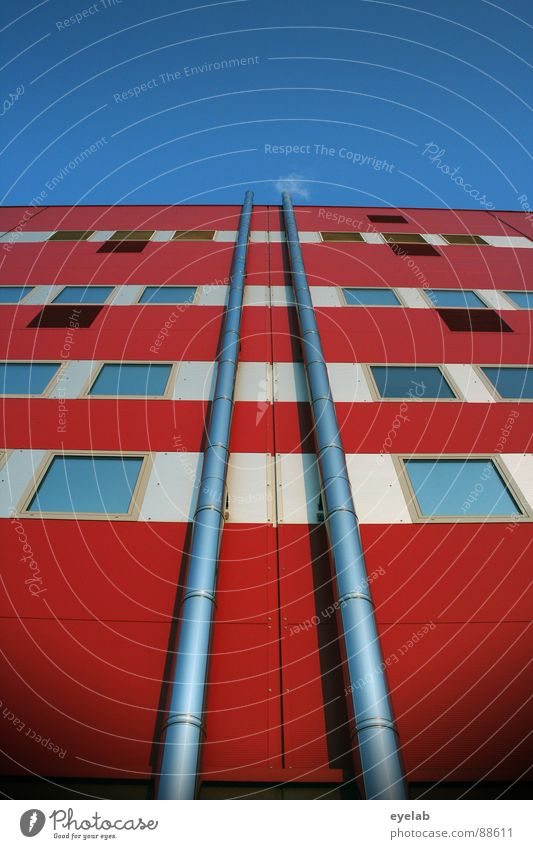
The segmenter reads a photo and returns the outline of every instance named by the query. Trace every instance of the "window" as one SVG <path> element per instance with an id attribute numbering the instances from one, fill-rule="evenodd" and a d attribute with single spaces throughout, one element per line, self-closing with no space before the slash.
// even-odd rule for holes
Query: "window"
<path id="1" fill-rule="evenodd" d="M 16 286 L 0 286 L 0 303 L 8 304 L 9 303 L 19 303 L 32 289 L 32 287 Z"/>
<path id="2" fill-rule="evenodd" d="M 171 240 L 196 241 L 213 241 L 215 234 L 215 230 L 176 230 Z"/>
<path id="3" fill-rule="evenodd" d="M 434 290 L 426 290 L 427 296 L 433 305 L 439 307 L 470 308 L 486 308 L 486 304 L 481 299 L 481 298 L 472 291 L 462 290 Z"/>
<path id="4" fill-rule="evenodd" d="M 89 395 L 113 396 L 163 396 L 165 392 L 172 366 L 168 364 L 104 364 L 91 387 Z"/>
<path id="5" fill-rule="evenodd" d="M 344 288 L 343 291 L 347 304 L 359 306 L 400 306 L 401 304 L 396 294 L 392 289 L 378 288 Z"/>
<path id="6" fill-rule="evenodd" d="M 189 303 L 193 302 L 196 291 L 196 287 L 182 286 L 163 286 L 159 287 L 153 286 L 149 286 L 144 289 L 138 303 L 166 304 Z"/>
<path id="7" fill-rule="evenodd" d="M 397 244 L 401 243 L 416 244 L 428 244 L 421 234 L 411 233 L 383 233 L 382 236 L 388 242 Z"/>
<path id="8" fill-rule="evenodd" d="M 94 303 L 99 304 L 104 303 L 111 293 L 114 287 L 110 286 L 65 286 L 53 301 L 54 304 L 65 303 L 69 304 L 82 303 Z"/>
<path id="9" fill-rule="evenodd" d="M 41 395 L 57 372 L 59 367 L 58 363 L 27 363 L 5 362 L 0 364 L 0 394 L 7 395 Z"/>
<path id="10" fill-rule="evenodd" d="M 64 230 L 53 233 L 47 241 L 83 241 L 89 239 L 94 234 L 95 230 L 88 230 L 84 231 L 78 230 Z"/>
<path id="11" fill-rule="evenodd" d="M 126 240 L 120 241 L 114 241 L 110 240 L 110 241 L 105 242 L 99 247 L 97 252 L 109 253 L 110 252 L 126 252 L 131 253 L 143 251 L 148 243 L 147 241 L 130 241 Z"/>
<path id="12" fill-rule="evenodd" d="M 375 214 L 373 215 L 368 215 L 368 220 L 374 223 L 407 223 L 407 219 L 400 215 L 388 214 Z"/>
<path id="13" fill-rule="evenodd" d="M 482 371 L 494 387 L 501 398 L 508 399 L 533 399 L 533 368 L 529 367 L 482 367 Z"/>
<path id="14" fill-rule="evenodd" d="M 456 332 L 513 332 L 511 327 L 495 312 L 489 309 L 482 310 L 474 309 L 437 309 L 436 312 L 450 330 Z"/>
<path id="15" fill-rule="evenodd" d="M 128 231 L 124 230 L 116 230 L 109 238 L 110 241 L 139 241 L 146 242 L 150 240 L 155 231 L 153 230 Z"/>
<path id="16" fill-rule="evenodd" d="M 487 245 L 488 243 L 481 237 L 476 235 L 458 234 L 454 235 L 446 234 L 442 234 L 442 237 L 451 245 Z"/>
<path id="17" fill-rule="evenodd" d="M 489 458 L 473 459 L 460 458 L 456 459 L 435 459 L 404 459 L 404 465 L 420 516 L 425 517 L 494 517 L 524 515 L 524 512 L 511 492 L 494 460 Z"/>
<path id="18" fill-rule="evenodd" d="M 371 371 L 380 396 L 384 398 L 406 398 L 423 400 L 444 399 L 457 397 L 438 366 L 371 366 Z"/>
<path id="19" fill-rule="evenodd" d="M 85 328 L 90 326 L 95 321 L 102 308 L 100 305 L 85 304 L 78 307 L 73 306 L 59 305 L 51 304 L 43 308 L 30 322 L 27 326 L 29 328 Z"/>
<path id="20" fill-rule="evenodd" d="M 324 242 L 364 242 L 363 236 L 358 232 L 349 232 L 325 231 L 320 234 Z"/>
<path id="21" fill-rule="evenodd" d="M 429 243 L 419 244 L 414 243 L 402 244 L 395 242 L 388 242 L 389 246 L 393 252 L 399 256 L 440 256 L 439 252 Z"/>
<path id="22" fill-rule="evenodd" d="M 522 292 L 514 291 L 506 291 L 505 294 L 510 300 L 518 306 L 523 309 L 533 309 L 533 292 L 529 291 L 520 291 Z"/>
<path id="23" fill-rule="evenodd" d="M 28 512 L 65 513 L 73 513 L 127 514 L 130 509 L 133 493 L 138 480 L 144 457 L 122 456 L 65 456 L 55 455 L 52 460 L 27 508 Z"/>

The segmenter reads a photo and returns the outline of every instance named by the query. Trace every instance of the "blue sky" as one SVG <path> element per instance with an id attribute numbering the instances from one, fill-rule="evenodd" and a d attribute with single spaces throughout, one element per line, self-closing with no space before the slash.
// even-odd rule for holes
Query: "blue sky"
<path id="1" fill-rule="evenodd" d="M 297 203 L 519 209 L 533 201 L 530 145 L 533 134 L 531 110 L 533 18 L 532 0 L 469 0 L 382 2 L 375 0 L 240 0 L 220 3 L 124 0 L 2 0 L 2 132 L 1 204 L 26 204 L 37 198 L 42 204 L 103 203 L 241 203 L 244 188 L 254 188 L 256 203 L 279 203 L 279 188 L 292 188 Z"/>

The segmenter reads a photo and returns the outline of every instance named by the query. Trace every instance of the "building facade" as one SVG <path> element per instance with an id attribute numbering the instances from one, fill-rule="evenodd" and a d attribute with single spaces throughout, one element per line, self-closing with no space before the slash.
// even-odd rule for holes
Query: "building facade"
<path id="1" fill-rule="evenodd" d="M 1 637 L 2 791 L 17 798 L 151 797 L 155 791 L 191 535 L 240 213 L 239 206 L 4 207 L 0 212 L 3 419 L 0 494 L 3 548 Z M 533 229 L 526 213 L 423 209 L 304 207 L 295 209 L 299 238 L 350 478 L 382 655 L 409 792 L 413 798 L 520 795 L 528 779 L 530 574 L 533 510 L 531 321 L 533 306 Z M 282 207 L 255 205 L 251 214 L 238 365 L 198 786 L 199 798 L 358 798 L 362 792 L 349 701 L 369 684 L 366 680 L 346 681 L 342 628 L 325 527 L 315 439 Z"/>

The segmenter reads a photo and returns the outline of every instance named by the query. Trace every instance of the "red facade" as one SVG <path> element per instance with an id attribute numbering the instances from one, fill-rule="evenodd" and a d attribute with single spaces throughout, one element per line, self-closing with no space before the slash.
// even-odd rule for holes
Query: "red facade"
<path id="1" fill-rule="evenodd" d="M 169 650 L 177 624 L 173 615 L 186 570 L 190 521 L 148 516 L 151 504 L 135 518 L 25 516 L 31 475 L 18 493 L 6 473 L 14 453 L 61 452 L 93 452 L 197 455 L 202 449 L 210 401 L 192 388 L 186 398 L 93 398 L 83 390 L 67 399 L 64 426 L 58 422 L 58 397 L 3 397 L 3 484 L 11 488 L 2 517 L 1 760 L 0 773 L 12 796 L 43 775 L 60 796 L 85 782 L 101 781 L 102 795 L 136 780 L 150 793 L 170 666 Z M 246 386 L 236 400 L 231 439 L 231 454 L 267 456 L 265 491 L 231 497 L 222 541 L 202 765 L 204 787 L 293 783 L 340 788 L 353 777 L 354 764 L 326 535 L 321 522 L 290 517 L 290 482 L 275 458 L 314 453 L 309 405 L 295 392 L 288 401 L 276 396 L 275 369 L 270 369 L 256 399 Z M 435 797 L 457 792 L 444 786 L 509 785 L 529 778 L 530 611 L 531 516 L 519 521 L 419 521 L 382 519 L 364 520 L 367 495 L 361 490 L 361 532 L 405 767 L 413 795 L 433 784 Z M 367 217 L 384 209 L 299 207 L 295 210 L 300 233 L 316 233 L 318 240 L 301 243 L 309 284 L 318 291 L 315 307 L 327 364 L 527 365 L 531 358 L 531 310 L 516 307 L 501 293 L 533 290 L 532 227 L 523 213 L 410 209 L 399 211 L 406 223 L 372 223 Z M 215 361 L 224 307 L 212 290 L 226 286 L 235 243 L 231 236 L 210 241 L 150 240 L 140 252 L 101 252 L 99 241 L 31 241 L 31 234 L 73 230 L 236 231 L 240 210 L 237 206 L 124 207 L 1 209 L 1 230 L 23 235 L 0 243 L 2 286 L 43 287 L 43 297 L 0 306 L 2 361 L 56 361 L 63 369 L 84 361 L 207 363 Z M 516 457 L 533 453 L 531 402 L 478 397 L 467 393 L 454 401 L 409 401 L 368 399 L 335 400 L 347 455 L 492 455 Z M 255 206 L 252 219 L 245 288 L 264 287 L 264 302 L 245 301 L 240 364 L 300 364 L 297 315 L 290 303 L 270 305 L 271 287 L 291 287 L 286 244 L 265 235 L 284 231 L 280 207 Z M 77 329 L 65 355 L 66 327 L 28 327 L 46 303 L 45 286 L 134 286 L 202 286 L 206 301 L 180 305 L 159 347 L 153 345 L 173 308 L 164 304 L 105 303 L 89 327 Z M 344 287 L 392 288 L 400 290 L 450 289 L 497 293 L 507 308 L 494 308 L 511 332 L 453 332 L 430 304 L 367 307 L 326 304 L 331 289 Z M 468 234 L 501 239 L 502 244 L 434 244 L 437 256 L 397 255 L 386 242 L 328 242 L 317 235 L 326 232 Z M 28 590 L 27 545 L 42 578 L 39 596 Z M 528 510 L 530 496 L 524 472 L 518 483 Z M 168 503 L 181 500 L 181 490 L 169 490 Z M 370 479 L 360 485 L 373 491 L 381 485 Z"/>

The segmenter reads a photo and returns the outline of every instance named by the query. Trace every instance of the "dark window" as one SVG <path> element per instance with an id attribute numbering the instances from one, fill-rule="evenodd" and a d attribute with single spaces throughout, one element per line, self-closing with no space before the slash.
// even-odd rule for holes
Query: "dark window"
<path id="1" fill-rule="evenodd" d="M 104 243 L 99 247 L 97 252 L 102 252 L 106 253 L 111 252 L 142 252 L 148 243 L 147 241 L 131 241 L 125 240 L 123 241 L 108 241 Z"/>
<path id="2" fill-rule="evenodd" d="M 440 256 L 439 252 L 434 247 L 428 243 L 420 244 L 407 244 L 389 243 L 389 247 L 393 250 L 393 252 L 399 256 Z"/>
<path id="3" fill-rule="evenodd" d="M 439 366 L 371 366 L 371 370 L 381 398 L 407 398 L 423 400 L 430 400 L 442 398 L 456 398 L 455 394 L 446 380 Z"/>
<path id="4" fill-rule="evenodd" d="M 488 309 L 484 310 L 456 309 L 437 309 L 436 311 L 440 317 L 451 331 L 480 332 L 513 332 L 511 327 L 505 322 L 500 317 L 496 312 Z"/>
<path id="5" fill-rule="evenodd" d="M 51 304 L 44 307 L 32 320 L 27 326 L 30 328 L 42 328 L 89 327 L 100 313 L 102 306 L 89 304 L 81 304 L 75 307 L 64 305 L 55 305 Z"/>
<path id="6" fill-rule="evenodd" d="M 357 232 L 323 231 L 321 234 L 323 242 L 365 242 L 360 232 Z"/>
<path id="7" fill-rule="evenodd" d="M 481 237 L 476 235 L 456 234 L 457 235 L 442 234 L 442 236 L 450 245 L 487 245 L 488 243 Z"/>
<path id="8" fill-rule="evenodd" d="M 400 215 L 374 214 L 376 215 L 369 215 L 367 216 L 370 221 L 374 223 L 407 223 L 407 219 Z"/>
<path id="9" fill-rule="evenodd" d="M 92 230 L 80 231 L 82 230 L 64 230 L 53 233 L 47 241 L 80 241 L 87 240 L 96 231 Z"/>

